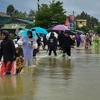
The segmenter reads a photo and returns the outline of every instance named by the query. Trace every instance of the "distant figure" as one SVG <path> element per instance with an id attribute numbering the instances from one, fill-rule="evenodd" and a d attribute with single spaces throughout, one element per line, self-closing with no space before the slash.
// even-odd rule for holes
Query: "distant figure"
<path id="1" fill-rule="evenodd" d="M 87 33 L 86 36 L 84 40 L 84 43 L 85 49 L 88 49 L 90 45 L 89 35 Z"/>
<path id="2" fill-rule="evenodd" d="M 76 36 L 76 41 L 77 47 L 79 47 L 81 42 L 81 38 L 79 33 L 77 33 Z"/>
<path id="3" fill-rule="evenodd" d="M 72 37 L 72 41 L 73 47 L 73 49 L 76 43 L 75 38 L 76 38 L 74 34 Z"/>
<path id="4" fill-rule="evenodd" d="M 38 38 L 37 41 L 38 46 L 37 51 L 38 53 L 40 51 L 41 41 L 41 39 L 40 34 L 37 33 Z"/>
<path id="5" fill-rule="evenodd" d="M 45 34 L 43 37 L 43 50 L 45 50 L 45 46 L 47 45 L 47 39 Z"/>
<path id="6" fill-rule="evenodd" d="M 48 44 L 49 54 L 50 56 L 52 51 L 53 51 L 55 56 L 57 56 L 56 50 L 57 48 L 57 38 L 55 37 L 53 31 L 50 35 L 49 39 L 48 40 Z"/>
<path id="7" fill-rule="evenodd" d="M 61 51 L 62 49 L 62 43 L 64 35 L 64 31 L 61 31 L 58 35 L 59 48 Z"/>
<path id="8" fill-rule="evenodd" d="M 84 45 L 85 35 L 83 34 L 80 35 L 81 39 L 81 43 L 83 47 Z"/>
<path id="9" fill-rule="evenodd" d="M 17 42 L 20 38 L 20 37 L 17 33 L 17 38 L 16 36 L 17 40 Z M 23 29 L 21 28 L 19 28 L 18 31 L 18 33 Z"/>

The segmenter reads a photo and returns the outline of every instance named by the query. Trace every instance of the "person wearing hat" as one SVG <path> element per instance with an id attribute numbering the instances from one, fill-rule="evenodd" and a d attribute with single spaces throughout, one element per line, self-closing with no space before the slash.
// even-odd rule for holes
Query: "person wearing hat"
<path id="1" fill-rule="evenodd" d="M 63 55 L 62 56 L 64 57 L 66 53 L 70 58 L 71 56 L 71 45 L 73 45 L 72 39 L 71 38 L 68 33 L 68 32 L 65 31 L 62 43 L 63 51 Z"/>

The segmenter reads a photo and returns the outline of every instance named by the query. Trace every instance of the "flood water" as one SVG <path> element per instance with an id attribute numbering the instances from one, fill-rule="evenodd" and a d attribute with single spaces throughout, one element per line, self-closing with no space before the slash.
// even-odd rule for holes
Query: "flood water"
<path id="1" fill-rule="evenodd" d="M 86 50 L 88 51 L 82 50 L 72 50 L 72 58 L 70 59 L 66 58 L 62 58 L 61 54 L 60 54 L 56 57 L 49 57 L 45 55 L 43 58 L 43 55 L 40 57 L 35 61 L 33 61 L 36 66 L 35 68 L 31 67 L 27 68 L 24 68 L 22 73 L 18 75 L 12 75 L 4 76 L 0 77 L 0 100 L 99 100 L 100 96 L 100 56 L 99 52 L 95 52 L 92 50 Z"/>

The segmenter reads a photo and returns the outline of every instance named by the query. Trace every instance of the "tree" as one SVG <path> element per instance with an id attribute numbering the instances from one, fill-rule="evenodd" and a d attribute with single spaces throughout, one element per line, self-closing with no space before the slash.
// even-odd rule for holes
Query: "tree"
<path id="1" fill-rule="evenodd" d="M 12 18 L 16 18 L 27 19 L 28 14 L 27 13 L 25 10 L 24 12 L 16 10 L 13 5 L 8 5 L 6 12 L 6 13 L 12 17 Z"/>
<path id="2" fill-rule="evenodd" d="M 97 34 L 100 34 L 100 26 L 98 26 L 96 32 L 97 30 Z"/>
<path id="3" fill-rule="evenodd" d="M 13 5 L 9 5 L 7 8 L 6 13 L 11 16 L 14 14 L 15 9 Z"/>
<path id="4" fill-rule="evenodd" d="M 98 19 L 88 14 L 83 11 L 82 13 L 76 16 L 76 19 L 87 19 L 87 26 L 88 28 L 92 28 L 92 29 L 96 26 L 98 25 Z"/>
<path id="5" fill-rule="evenodd" d="M 33 20 L 35 16 L 35 11 L 31 9 L 27 17 L 28 20 Z"/>
<path id="6" fill-rule="evenodd" d="M 52 1 L 49 5 L 45 4 L 41 4 L 41 5 L 38 11 L 36 11 L 35 18 L 35 24 L 36 26 L 40 26 L 46 28 L 47 28 L 53 25 L 58 24 L 64 24 L 64 22 L 66 18 L 65 12 L 66 14 L 65 10 L 64 10 L 62 5 L 63 3 L 59 1 L 55 2 L 56 1 Z"/>

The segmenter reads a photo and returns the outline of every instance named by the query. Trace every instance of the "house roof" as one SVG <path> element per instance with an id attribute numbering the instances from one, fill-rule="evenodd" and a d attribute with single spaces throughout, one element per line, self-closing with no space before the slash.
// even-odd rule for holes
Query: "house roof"
<path id="1" fill-rule="evenodd" d="M 0 17 L 10 17 L 10 16 L 3 12 L 0 12 Z"/>
<path id="2" fill-rule="evenodd" d="M 33 24 L 35 22 L 32 21 L 20 19 L 13 19 L 10 17 L 1 17 L 0 15 L 0 25 L 3 25 L 9 23 L 9 24 L 14 22 L 18 22 L 28 24 Z"/>
<path id="3" fill-rule="evenodd" d="M 88 21 L 85 19 L 76 19 L 76 21 Z"/>
<path id="4" fill-rule="evenodd" d="M 15 21 L 19 21 L 27 24 L 33 24 L 34 22 L 29 20 L 19 19 L 15 19 Z"/>

